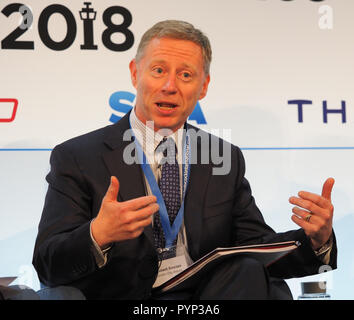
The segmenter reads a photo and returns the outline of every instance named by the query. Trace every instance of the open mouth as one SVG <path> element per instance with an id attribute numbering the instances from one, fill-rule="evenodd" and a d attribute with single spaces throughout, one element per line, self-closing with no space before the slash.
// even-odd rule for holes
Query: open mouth
<path id="1" fill-rule="evenodd" d="M 160 103 L 156 103 L 157 106 L 162 109 L 166 109 L 167 110 L 172 109 L 177 107 L 177 104 L 169 103 L 162 102 Z"/>

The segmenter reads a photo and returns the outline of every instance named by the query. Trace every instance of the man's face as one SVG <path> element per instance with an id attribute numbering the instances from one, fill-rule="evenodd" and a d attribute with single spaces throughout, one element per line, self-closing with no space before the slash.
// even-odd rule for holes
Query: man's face
<path id="1" fill-rule="evenodd" d="M 146 46 L 143 57 L 138 62 L 131 60 L 130 67 L 132 82 L 137 91 L 136 102 L 136 115 L 144 124 L 147 121 L 154 121 L 154 127 L 155 131 L 163 128 L 167 128 L 175 131 L 181 127 L 192 112 L 198 100 L 202 99 L 206 95 L 210 77 L 205 75 L 203 65 L 202 50 L 198 45 L 190 41 L 167 38 L 163 38 L 159 39 L 155 38 Z"/>

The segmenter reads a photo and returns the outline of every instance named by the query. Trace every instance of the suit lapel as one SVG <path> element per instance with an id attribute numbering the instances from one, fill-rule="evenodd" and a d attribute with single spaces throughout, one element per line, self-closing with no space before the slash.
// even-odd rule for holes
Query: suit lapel
<path id="1" fill-rule="evenodd" d="M 103 159 L 111 175 L 118 178 L 120 185 L 118 197 L 118 201 L 125 201 L 136 198 L 141 197 L 146 195 L 144 177 L 140 165 L 136 163 L 128 164 L 124 159 L 124 150 L 131 150 L 134 143 L 133 139 L 129 141 L 124 141 L 123 138 L 125 132 L 130 129 L 129 118 L 130 113 L 129 113 L 121 119 L 116 125 L 112 126 L 105 139 L 105 143 L 110 149 L 103 155 Z M 153 234 L 151 225 L 150 225 L 144 229 L 144 233 L 153 244 Z M 133 157 L 135 152 L 133 150 Z"/>
<path id="2" fill-rule="evenodd" d="M 196 164 L 191 164 L 191 168 L 189 182 L 185 202 L 184 220 L 186 229 L 189 251 L 194 260 L 199 258 L 199 252 L 202 232 L 203 224 L 203 214 L 205 203 L 205 197 L 212 167 L 210 163 L 206 164 L 201 164 L 199 159 Z M 198 139 L 197 146 L 197 154 L 201 155 L 201 144 Z M 192 126 L 187 125 L 187 128 Z M 195 130 L 199 130 L 193 127 Z"/>

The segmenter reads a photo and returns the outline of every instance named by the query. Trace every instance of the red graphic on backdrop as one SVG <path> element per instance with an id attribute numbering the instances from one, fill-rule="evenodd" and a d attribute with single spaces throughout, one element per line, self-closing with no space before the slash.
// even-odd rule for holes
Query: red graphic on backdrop
<path id="1" fill-rule="evenodd" d="M 18 101 L 17 99 L 7 98 L 0 98 L 0 112 L 2 107 L 1 103 L 13 103 L 12 113 L 10 117 L 6 118 L 1 118 L 1 115 L 0 118 L 0 122 L 11 122 L 15 120 L 18 105 Z"/>

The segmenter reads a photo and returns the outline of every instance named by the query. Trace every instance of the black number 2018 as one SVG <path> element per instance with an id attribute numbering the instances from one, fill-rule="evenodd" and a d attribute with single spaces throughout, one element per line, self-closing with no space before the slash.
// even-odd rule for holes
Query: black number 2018
<path id="1" fill-rule="evenodd" d="M 77 30 L 77 26 L 75 18 L 71 11 L 65 6 L 57 4 L 53 4 L 45 8 L 40 15 L 38 21 L 38 30 L 40 38 L 44 45 L 53 50 L 60 51 L 67 49 L 72 45 L 76 38 Z M 102 44 L 108 49 L 114 51 L 125 51 L 132 47 L 134 43 L 134 36 L 129 27 L 132 22 L 132 16 L 129 10 L 120 6 L 113 6 L 106 9 L 103 13 L 103 21 L 107 28 L 102 32 Z M 1 12 L 7 17 L 16 12 L 22 14 L 22 23 L 1 41 L 1 49 L 21 49 L 34 50 L 34 41 L 22 41 L 16 40 L 31 27 L 33 20 L 33 15 L 31 11 L 27 6 L 20 3 L 13 3 L 6 6 Z M 64 17 L 67 26 L 65 38 L 59 42 L 53 40 L 49 33 L 48 26 L 49 20 L 53 14 L 59 14 Z M 121 43 L 116 43 L 112 42 L 111 35 L 115 33 L 122 33 L 125 37 L 125 41 Z M 119 25 L 112 23 L 112 16 L 119 13 L 123 18 L 123 22 Z M 87 24 L 84 24 L 83 31 L 87 35 L 92 38 L 92 29 L 88 30 Z M 97 49 L 97 46 L 88 46 L 82 45 L 81 50 Z"/>

